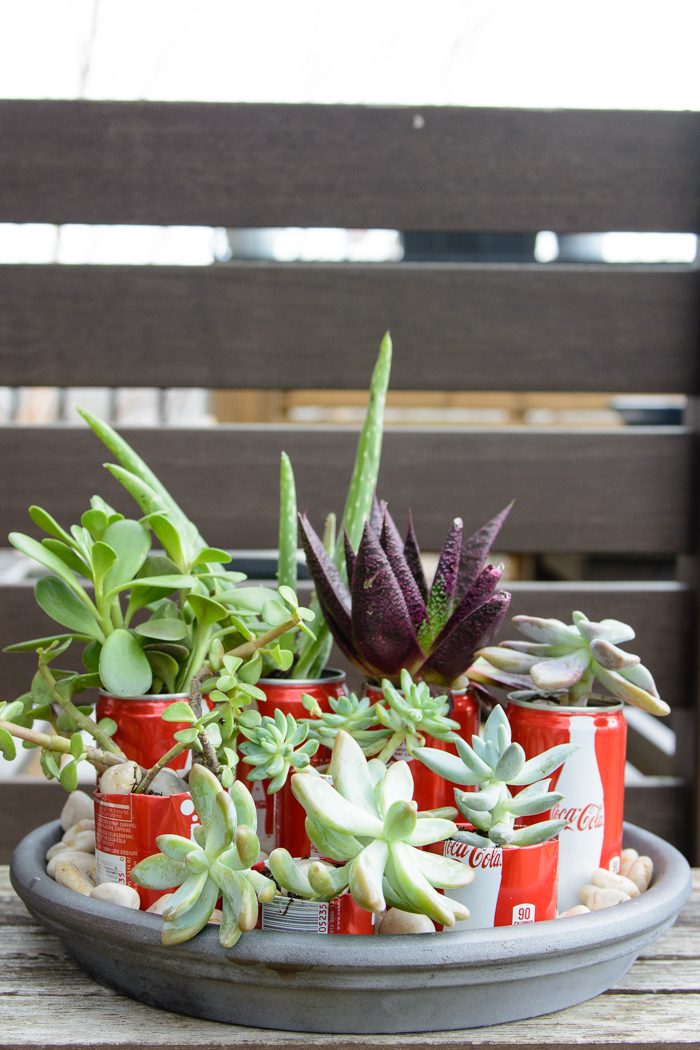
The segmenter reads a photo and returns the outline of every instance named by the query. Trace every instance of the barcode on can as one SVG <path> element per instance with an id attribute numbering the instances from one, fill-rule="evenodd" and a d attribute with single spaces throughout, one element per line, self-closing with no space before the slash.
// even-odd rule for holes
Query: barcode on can
<path id="1" fill-rule="evenodd" d="M 106 882 L 126 884 L 126 857 L 107 853 L 97 848 L 95 852 L 96 862 L 96 884 L 99 885 Z"/>
<path id="2" fill-rule="evenodd" d="M 274 930 L 292 932 L 309 932 L 323 934 L 327 934 L 329 925 L 328 915 L 329 907 L 327 902 L 315 902 L 300 900 L 280 896 L 262 905 L 262 930 Z"/>

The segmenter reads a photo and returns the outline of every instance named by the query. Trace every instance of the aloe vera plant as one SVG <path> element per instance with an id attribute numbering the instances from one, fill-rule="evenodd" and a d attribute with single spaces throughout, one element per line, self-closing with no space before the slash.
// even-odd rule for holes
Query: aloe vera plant
<path id="1" fill-rule="evenodd" d="M 507 507 L 466 540 L 462 540 L 462 519 L 454 519 L 441 552 L 434 580 L 429 590 L 421 567 L 420 550 L 411 521 L 404 542 L 385 504 L 376 503 L 358 542 L 352 535 L 345 533 L 345 561 L 347 585 L 337 564 L 332 561 L 305 514 L 300 516 L 301 534 L 308 564 L 325 620 L 342 652 L 374 682 L 385 678 L 397 684 L 402 669 L 433 684 L 450 685 L 466 671 L 477 649 L 487 644 L 504 621 L 510 602 L 510 594 L 496 589 L 503 570 L 486 563 L 490 549 L 511 507 Z"/>
<path id="2" fill-rule="evenodd" d="M 341 576 L 345 573 L 343 530 L 355 545 L 359 542 L 364 524 L 370 515 L 377 482 L 381 456 L 385 404 L 391 368 L 392 342 L 388 331 L 383 337 L 370 384 L 369 401 L 357 447 L 353 470 L 342 516 L 340 535 L 336 537 L 335 514 L 328 514 L 322 542 L 327 557 L 338 569 Z M 297 590 L 297 542 L 298 534 L 296 485 L 292 465 L 287 455 L 283 452 L 280 467 L 280 495 L 278 584 Z M 286 676 L 297 679 L 318 678 L 327 664 L 333 640 L 331 629 L 321 616 L 322 606 L 316 594 L 311 606 L 316 616 L 314 641 L 305 636 L 300 638 L 294 661 Z"/>
<path id="3" fill-rule="evenodd" d="M 132 869 L 130 878 L 140 886 L 154 890 L 178 887 L 163 913 L 164 924 L 161 941 L 166 945 L 179 944 L 194 937 L 208 923 L 220 896 L 223 903 L 219 939 L 224 948 L 234 947 L 243 932 L 255 928 L 259 901 L 271 900 L 276 892 L 275 882 L 252 868 L 259 858 L 260 846 L 255 830 L 257 817 L 253 798 L 242 783 L 235 782 L 229 795 L 210 771 L 201 766 L 194 766 L 189 777 L 189 787 L 201 825 L 196 829 L 194 841 L 172 834 L 159 835 L 156 841 L 161 852 L 144 859 Z"/>
<path id="4" fill-rule="evenodd" d="M 348 890 L 357 904 L 366 910 L 380 913 L 389 905 L 427 916 L 451 928 L 457 920 L 468 918 L 468 910 L 458 902 L 436 891 L 464 886 L 473 879 L 473 871 L 458 863 L 423 851 L 420 847 L 452 837 L 457 827 L 452 821 L 418 813 L 413 797 L 413 781 L 408 764 L 400 760 L 387 767 L 375 758 L 368 762 L 359 746 L 345 731 L 337 733 L 329 771 L 332 784 L 311 770 L 292 776 L 292 791 L 307 813 L 306 829 L 309 838 L 324 856 L 340 863 L 337 868 L 318 860 L 301 873 L 286 850 L 273 850 L 269 864 L 279 882 L 293 893 L 308 885 L 317 899 L 329 899 Z"/>
<path id="5" fill-rule="evenodd" d="M 667 715 L 671 709 L 660 697 L 651 673 L 642 665 L 639 657 L 618 647 L 636 637 L 633 628 L 617 620 L 590 621 L 582 612 L 574 612 L 570 626 L 556 619 L 544 619 L 528 616 L 515 616 L 513 622 L 528 640 L 502 642 L 499 646 L 482 648 L 470 672 L 471 679 L 486 684 L 508 686 L 517 690 L 513 695 L 522 699 L 546 698 L 568 706 L 586 706 L 598 683 L 617 699 L 628 702 L 654 715 Z"/>
<path id="6" fill-rule="evenodd" d="M 562 799 L 562 795 L 549 789 L 549 777 L 577 748 L 577 744 L 560 744 L 527 761 L 523 747 L 511 741 L 511 728 L 503 708 L 497 704 L 485 724 L 483 736 L 473 735 L 471 746 L 461 738 L 456 739 L 457 755 L 432 748 L 417 749 L 413 756 L 433 772 L 456 785 L 478 787 L 477 792 L 454 791 L 457 808 L 476 831 L 460 831 L 460 839 L 476 846 L 529 846 L 555 837 L 567 824 L 567 820 L 546 820 L 519 828 L 515 827 L 516 818 L 545 812 Z M 524 787 L 514 798 L 509 786 Z"/>

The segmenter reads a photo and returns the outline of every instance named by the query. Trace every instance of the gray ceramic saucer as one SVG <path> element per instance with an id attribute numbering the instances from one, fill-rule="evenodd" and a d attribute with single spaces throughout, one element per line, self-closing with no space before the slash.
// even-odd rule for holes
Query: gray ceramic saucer
<path id="1" fill-rule="evenodd" d="M 57 821 L 32 831 L 15 850 L 11 865 L 12 884 L 32 914 L 62 941 L 70 955 L 96 980 L 145 1003 L 201 1018 L 250 1026 L 319 1033 L 398 1033 L 470 1028 L 548 1013 L 588 999 L 607 989 L 629 969 L 641 949 L 671 925 L 690 894 L 690 868 L 683 857 L 658 837 L 627 824 L 624 844 L 651 856 L 655 865 L 654 883 L 642 897 L 599 913 L 531 925 L 443 934 L 382 937 L 291 934 L 257 931 L 244 935 L 234 950 L 220 949 L 216 927 L 210 927 L 185 945 L 165 948 L 160 942 L 161 918 L 79 896 L 53 882 L 45 873 L 44 853 L 61 836 Z"/>

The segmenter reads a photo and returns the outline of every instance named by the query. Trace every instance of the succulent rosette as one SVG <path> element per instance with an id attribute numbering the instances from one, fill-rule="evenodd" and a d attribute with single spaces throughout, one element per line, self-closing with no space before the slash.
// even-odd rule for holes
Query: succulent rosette
<path id="1" fill-rule="evenodd" d="M 511 508 L 507 507 L 466 540 L 460 517 L 453 520 L 442 548 L 432 586 L 428 588 L 421 563 L 420 550 L 411 520 L 403 541 L 386 505 L 375 500 L 373 513 L 365 525 L 357 552 L 345 537 L 345 562 L 347 584 L 305 515 L 300 515 L 301 539 L 322 612 L 341 651 L 373 681 L 386 678 L 397 684 L 403 667 L 414 676 L 436 684 L 449 685 L 465 672 L 476 650 L 488 644 L 504 620 L 510 603 L 510 594 L 497 588 L 503 570 L 487 563 L 490 549 Z"/>
<path id="2" fill-rule="evenodd" d="M 556 619 L 545 619 L 528 616 L 516 616 L 512 620 L 527 640 L 504 641 L 499 646 L 482 648 L 468 676 L 481 684 L 506 686 L 519 691 L 516 695 L 523 699 L 550 698 L 566 705 L 585 706 L 598 682 L 616 699 L 628 702 L 653 715 L 667 715 L 671 709 L 660 697 L 652 675 L 642 664 L 639 657 L 622 649 L 620 645 L 635 638 L 635 631 L 628 624 L 612 619 L 593 622 L 581 612 L 573 612 L 571 625 Z"/>

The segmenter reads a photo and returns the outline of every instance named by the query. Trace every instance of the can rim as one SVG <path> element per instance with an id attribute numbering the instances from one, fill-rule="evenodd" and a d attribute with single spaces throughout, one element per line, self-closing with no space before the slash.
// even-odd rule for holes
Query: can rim
<path id="1" fill-rule="evenodd" d="M 317 678 L 302 679 L 288 678 L 262 678 L 258 680 L 258 685 L 281 686 L 287 687 L 294 686 L 308 687 L 309 686 L 333 684 L 346 681 L 346 672 L 336 668 L 329 667 Z"/>
<path id="2" fill-rule="evenodd" d="M 517 699 L 508 696 L 508 704 L 524 708 L 555 713 L 566 713 L 593 716 L 603 713 L 623 711 L 624 707 L 624 702 L 612 698 L 608 699 L 598 699 L 594 705 L 582 707 L 570 705 L 562 705 L 542 699 L 533 701 Z"/>
<path id="3" fill-rule="evenodd" d="M 516 850 L 519 852 L 538 849 L 542 847 L 550 847 L 554 845 L 559 846 L 559 834 L 556 836 L 544 841 L 524 846 L 514 845 L 510 845 L 500 846 L 494 843 L 489 846 L 475 846 L 472 848 L 492 851 L 499 850 L 503 852 Z M 459 831 L 449 836 L 444 842 L 454 841 L 465 845 L 464 839 L 458 837 L 465 832 Z M 471 842 L 466 844 L 471 845 Z"/>

